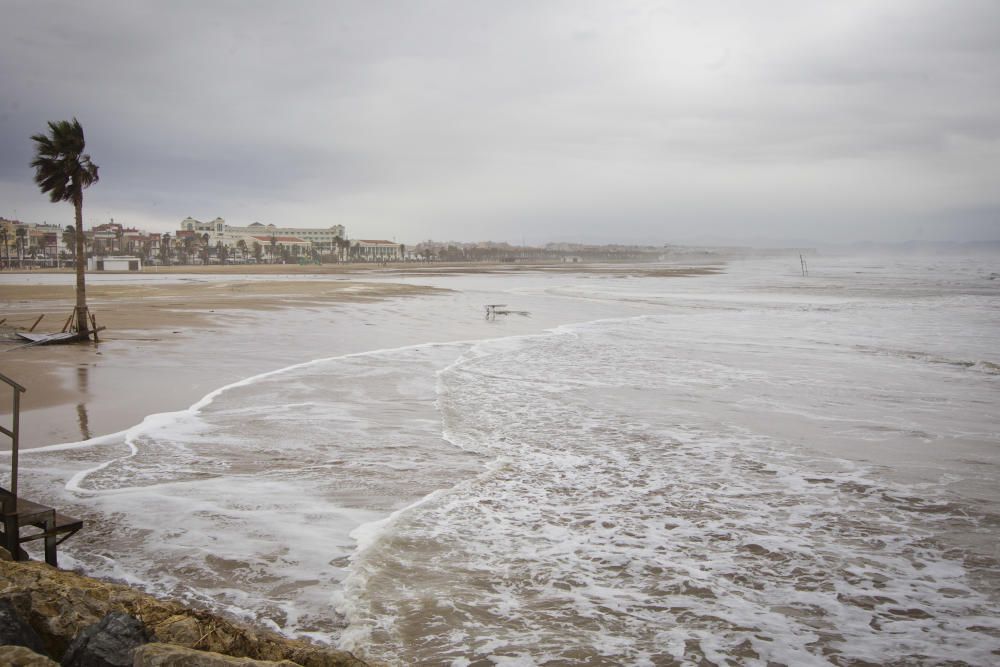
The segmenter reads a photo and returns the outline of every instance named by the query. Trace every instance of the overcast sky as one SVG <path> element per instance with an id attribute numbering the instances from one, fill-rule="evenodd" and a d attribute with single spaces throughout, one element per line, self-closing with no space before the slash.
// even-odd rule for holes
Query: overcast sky
<path id="1" fill-rule="evenodd" d="M 1000 1 L 892 1 L 474 2 L 65 2 L 0 0 L 0 216 L 71 224 L 72 205 L 50 203 L 32 184 L 30 134 L 45 130 L 47 120 L 79 118 L 101 178 L 85 195 L 85 224 L 114 220 L 154 231 L 171 231 L 185 217 L 296 226 L 345 225 L 353 238 L 472 240 L 674 243 L 772 243 L 1000 239 Z"/>

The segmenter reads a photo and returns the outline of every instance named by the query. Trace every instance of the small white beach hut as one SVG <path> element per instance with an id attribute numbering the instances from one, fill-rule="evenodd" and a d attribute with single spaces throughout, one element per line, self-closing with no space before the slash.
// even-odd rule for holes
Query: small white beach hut
<path id="1" fill-rule="evenodd" d="M 122 256 L 108 256 L 101 258 L 90 258 L 88 263 L 90 271 L 142 271 L 142 266 L 141 259 L 136 257 Z"/>

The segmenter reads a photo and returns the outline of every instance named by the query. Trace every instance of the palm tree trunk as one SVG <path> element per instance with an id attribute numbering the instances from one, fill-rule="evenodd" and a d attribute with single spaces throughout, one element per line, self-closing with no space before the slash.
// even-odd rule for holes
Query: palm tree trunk
<path id="1" fill-rule="evenodd" d="M 76 237 L 76 301 L 77 331 L 82 334 L 88 334 L 90 329 L 86 296 L 85 279 L 86 257 L 84 249 L 84 237 L 82 215 L 82 192 L 77 192 L 73 199 L 75 211 Z"/>

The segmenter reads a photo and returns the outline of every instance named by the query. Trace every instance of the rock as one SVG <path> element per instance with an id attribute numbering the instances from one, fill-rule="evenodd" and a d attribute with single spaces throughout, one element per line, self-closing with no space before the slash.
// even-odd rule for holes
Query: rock
<path id="1" fill-rule="evenodd" d="M 5 561 L 14 561 L 10 553 L 6 548 L 0 547 L 0 560 Z"/>
<path id="2" fill-rule="evenodd" d="M 137 618 L 158 641 L 232 656 L 274 661 L 289 660 L 305 667 L 365 667 L 365 663 L 348 652 L 320 646 L 301 640 L 291 640 L 269 631 L 248 628 L 207 612 L 189 609 L 176 602 L 160 600 L 124 585 L 103 582 L 36 562 L 0 562 L 0 598 L 10 598 L 20 614 L 42 638 L 46 654 L 61 659 L 72 640 L 86 628 L 96 623 L 112 612 L 123 612 Z"/>
<path id="3" fill-rule="evenodd" d="M 123 612 L 111 612 L 99 622 L 84 629 L 69 646 L 62 660 L 63 667 L 129 667 L 132 663 L 135 649 L 151 640 L 150 634 L 140 621 Z"/>
<path id="4" fill-rule="evenodd" d="M 156 625 L 156 636 L 159 641 L 186 647 L 193 647 L 200 642 L 204 632 L 197 618 L 181 614 L 177 614 L 166 619 Z"/>
<path id="5" fill-rule="evenodd" d="M 234 657 L 212 652 L 199 651 L 170 644 L 158 643 L 149 643 L 135 650 L 133 667 L 299 667 L 296 663 L 285 660 L 278 662 L 272 661 L 256 660 L 245 657 Z"/>
<path id="6" fill-rule="evenodd" d="M 0 599 L 0 645 L 13 645 L 25 647 L 36 653 L 45 653 L 44 644 L 39 636 L 30 625 L 26 622 L 9 599 Z M 0 665 L 5 664 L 0 661 Z"/>
<path id="7" fill-rule="evenodd" d="M 7 646 L 0 646 L 0 665 L 7 667 L 59 667 L 57 663 L 46 657 L 37 653 L 26 647 L 22 646 Z"/>

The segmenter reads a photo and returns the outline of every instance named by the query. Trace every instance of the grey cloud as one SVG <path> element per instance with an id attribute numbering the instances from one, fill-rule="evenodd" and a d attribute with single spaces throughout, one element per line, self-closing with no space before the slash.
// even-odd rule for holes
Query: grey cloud
<path id="1" fill-rule="evenodd" d="M 140 224 L 166 225 L 189 214 L 252 218 L 294 216 L 303 224 L 330 224 L 332 217 L 359 231 L 384 236 L 515 239 L 527 227 L 555 238 L 668 239 L 713 230 L 734 236 L 747 226 L 797 238 L 872 233 L 903 238 L 916 211 L 942 228 L 962 210 L 993 210 L 1000 202 L 987 184 L 1000 161 L 1000 40 L 993 39 L 1000 6 L 990 2 L 824 3 L 783 2 L 751 7 L 726 3 L 379 3 L 354 2 L 98 3 L 8 3 L 0 33 L 0 83 L 13 93 L 0 102 L 0 184 L 28 199 L 30 136 L 51 119 L 76 116 L 84 123 L 91 151 L 104 176 L 91 196 L 97 210 L 125 210 Z M 987 213 L 955 234 L 1000 236 Z M 43 210 L 43 201 L 0 202 L 0 207 Z M 837 217 L 873 221 L 830 226 Z"/>

